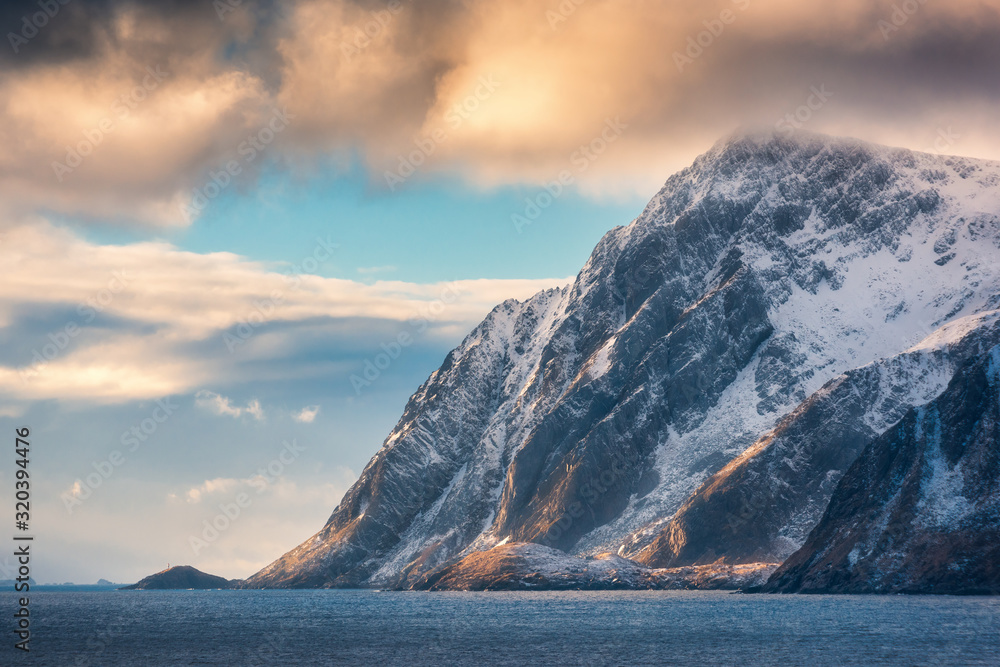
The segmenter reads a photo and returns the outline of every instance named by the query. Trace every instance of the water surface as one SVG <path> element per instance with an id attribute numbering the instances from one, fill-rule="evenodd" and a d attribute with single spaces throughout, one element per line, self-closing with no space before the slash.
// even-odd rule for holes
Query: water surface
<path id="1" fill-rule="evenodd" d="M 13 632 L 3 631 L 0 664 L 65 665 L 311 665 L 534 664 L 573 665 L 607 664 L 902 665 L 1000 665 L 1000 598 L 734 595 L 716 592 L 660 592 L 438 593 L 351 591 L 106 591 L 102 592 L 32 592 L 33 637 L 30 657 L 13 650 Z M 0 615 L 9 620 L 16 606 L 13 593 L 0 594 Z"/>

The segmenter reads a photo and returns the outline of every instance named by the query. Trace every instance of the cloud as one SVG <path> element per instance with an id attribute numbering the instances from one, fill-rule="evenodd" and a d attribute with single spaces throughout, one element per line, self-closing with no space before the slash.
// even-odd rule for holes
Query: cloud
<path id="1" fill-rule="evenodd" d="M 320 411 L 320 406 L 316 405 L 305 407 L 300 411 L 292 416 L 294 420 L 301 423 L 312 423 Z"/>
<path id="2" fill-rule="evenodd" d="M 247 187 L 264 163 L 304 169 L 362 159 L 375 186 L 386 187 L 385 173 L 414 168 L 416 179 L 455 173 L 482 187 L 511 183 L 543 184 L 569 170 L 577 187 L 595 195 L 654 191 L 666 177 L 740 124 L 772 125 L 807 103 L 812 86 L 826 86 L 834 97 L 805 121 L 808 128 L 925 150 L 948 127 L 957 138 L 950 152 L 1000 158 L 994 121 L 1000 108 L 1000 0 L 905 4 L 887 0 L 850 0 L 832 5 L 775 0 L 650 1 L 590 0 L 584 3 L 479 0 L 387 3 L 364 0 L 301 0 L 281 6 L 247 1 L 220 22 L 209 2 L 105 3 L 88 13 L 68 4 L 44 31 L 0 74 L 0 203 L 12 216 L 46 210 L 82 219 L 118 220 L 142 225 L 187 225 L 198 213 L 192 202 L 219 189 Z M 286 131 L 248 162 L 238 151 L 243 141 L 266 128 L 276 110 L 292 117 Z M 89 150 L 72 172 L 57 175 L 52 164 Z M 609 119 L 624 129 L 611 143 L 603 136 Z M 241 173 L 227 176 L 225 166 L 234 159 Z M 148 68 L 170 74 L 153 82 Z M 20 14 L 8 12 L 8 24 L 17 24 Z"/>
<path id="3" fill-rule="evenodd" d="M 217 479 L 207 480 L 200 485 L 189 489 L 184 495 L 186 502 L 193 504 L 200 503 L 204 496 L 216 494 L 230 494 L 239 486 L 245 482 L 232 478 L 215 478 Z M 177 498 L 176 494 L 170 494 Z"/>
<path id="4" fill-rule="evenodd" d="M 183 498 L 187 504 L 197 504 L 212 496 L 232 497 L 241 491 L 255 497 L 266 493 L 274 497 L 302 503 L 313 499 L 325 501 L 325 505 L 336 506 L 346 489 L 343 485 L 329 483 L 312 485 L 308 488 L 302 488 L 295 482 L 282 476 L 274 477 L 258 474 L 248 478 L 216 478 L 208 480 L 181 493 L 171 492 L 167 494 L 168 501 L 176 501 Z M 352 470 L 341 466 L 335 469 L 332 474 L 335 479 L 346 480 L 348 486 L 357 476 Z"/>
<path id="5" fill-rule="evenodd" d="M 108 2 L 89 12 L 81 12 L 77 2 L 63 7 L 24 49 L 25 59 L 17 59 L 0 74 L 0 141 L 5 147 L 0 162 L 0 211 L 10 217 L 42 210 L 87 219 L 159 226 L 184 225 L 190 221 L 184 209 L 195 191 L 236 154 L 241 141 L 268 121 L 270 99 L 261 73 L 232 61 L 220 62 L 218 50 L 246 36 L 246 21 L 211 21 L 192 3 L 167 3 L 170 7 Z M 77 37 L 77 44 L 68 50 L 47 41 L 65 33 Z"/>
<path id="6" fill-rule="evenodd" d="M 196 405 L 221 416 L 230 416 L 236 419 L 245 414 L 252 416 L 256 421 L 263 421 L 265 417 L 260 402 L 256 399 L 252 399 L 243 407 L 234 406 L 229 398 L 207 390 L 199 390 L 195 395 Z"/>
<path id="7" fill-rule="evenodd" d="M 25 410 L 24 406 L 16 405 L 4 405 L 0 407 L 0 417 L 5 417 L 15 419 L 20 417 L 24 414 Z"/>
<path id="8" fill-rule="evenodd" d="M 83 486 L 80 480 L 78 478 L 67 490 L 67 491 L 59 495 L 63 496 L 66 495 L 78 498 L 82 497 L 83 493 Z"/>
<path id="9" fill-rule="evenodd" d="M 426 339 L 454 341 L 463 336 L 497 304 L 509 298 L 526 298 L 540 290 L 566 283 L 570 280 L 467 280 L 444 284 L 418 284 L 399 281 L 377 281 L 369 286 L 355 281 L 292 273 L 286 265 L 266 265 L 229 253 L 200 254 L 182 251 L 164 242 L 148 242 L 114 246 L 90 243 L 66 229 L 38 220 L 7 230 L 0 247 L 0 326 L 18 334 L 6 344 L 0 368 L 0 400 L 19 401 L 58 399 L 113 403 L 190 393 L 206 386 L 221 387 L 253 381 L 300 380 L 331 375 L 339 371 L 331 351 L 354 339 L 357 345 L 372 345 L 372 335 L 395 337 L 399 328 L 407 325 Z M 221 415 L 237 409 L 256 418 L 264 416 L 259 406 L 235 406 L 206 394 L 201 398 Z M 51 311 L 63 314 L 41 331 L 26 324 Z M 323 364 L 302 355 L 310 349 L 331 362 Z"/>
<path id="10" fill-rule="evenodd" d="M 258 421 L 262 421 L 264 418 L 264 413 L 258 400 L 252 399 L 247 405 L 244 411 L 254 417 Z"/>
<path id="11" fill-rule="evenodd" d="M 1000 54 L 998 1 L 916 5 L 908 14 L 890 0 L 813 4 L 778 0 L 652 1 L 590 0 L 583 4 L 529 1 L 408 4 L 381 24 L 370 39 L 357 37 L 372 19 L 372 5 L 336 0 L 304 0 L 292 11 L 288 35 L 277 44 L 282 57 L 281 102 L 301 113 L 302 121 L 292 131 L 304 145 L 361 146 L 376 180 L 415 154 L 421 175 L 449 169 L 485 186 L 515 182 L 543 183 L 568 169 L 579 185 L 593 192 L 652 191 L 671 173 L 740 124 L 773 124 L 806 102 L 812 85 L 828 85 L 836 100 L 809 120 L 810 128 L 923 148 L 942 125 L 961 127 L 962 141 L 954 149 L 998 158 L 1000 150 L 987 110 L 997 113 L 997 74 L 992 65 Z M 600 137 L 609 118 L 628 126 L 613 144 L 603 145 Z M 880 21 L 899 29 L 884 37 Z M 438 129 L 447 138 L 426 143 Z"/>

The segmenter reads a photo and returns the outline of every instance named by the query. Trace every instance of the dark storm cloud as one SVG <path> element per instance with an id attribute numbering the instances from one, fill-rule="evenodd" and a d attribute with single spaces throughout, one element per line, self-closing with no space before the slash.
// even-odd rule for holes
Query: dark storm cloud
<path id="1" fill-rule="evenodd" d="M 204 0 L 163 0 L 137 3 L 118 0 L 15 0 L 0 5 L 0 26 L 4 39 L 0 54 L 0 63 L 8 67 L 26 66 L 37 63 L 55 63 L 98 56 L 105 40 L 114 39 L 112 24 L 122 9 L 135 9 L 150 19 L 164 20 L 175 29 L 175 37 L 179 38 L 193 23 L 220 24 L 211 3 Z"/>

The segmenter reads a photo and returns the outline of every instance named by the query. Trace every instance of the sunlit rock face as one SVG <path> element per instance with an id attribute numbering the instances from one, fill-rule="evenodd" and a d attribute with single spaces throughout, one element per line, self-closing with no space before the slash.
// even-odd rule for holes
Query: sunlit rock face
<path id="1" fill-rule="evenodd" d="M 730 566 L 721 563 L 666 569 L 654 569 L 610 553 L 584 557 L 568 555 L 558 550 L 535 544 L 511 543 L 471 553 L 456 561 L 439 568 L 411 585 L 418 590 L 732 590 L 761 586 L 778 567 L 778 563 L 760 563 Z"/>
<path id="2" fill-rule="evenodd" d="M 942 392 L 953 369 L 981 343 L 961 340 L 905 352 L 944 326 L 1000 307 L 1000 164 L 924 154 L 816 135 L 741 134 L 719 144 L 669 180 L 636 220 L 605 235 L 572 285 L 499 305 L 445 360 L 411 398 L 399 422 L 320 532 L 247 581 L 256 587 L 409 586 L 462 557 L 506 542 L 535 543 L 576 555 L 616 552 L 652 565 L 691 565 L 717 561 L 741 563 L 785 557 L 799 547 L 819 518 L 838 481 L 860 451 L 912 407 Z M 725 480 L 708 494 L 700 487 L 726 467 Z M 993 320 L 975 319 L 987 341 Z M 800 471 L 782 470 L 786 459 Z"/>

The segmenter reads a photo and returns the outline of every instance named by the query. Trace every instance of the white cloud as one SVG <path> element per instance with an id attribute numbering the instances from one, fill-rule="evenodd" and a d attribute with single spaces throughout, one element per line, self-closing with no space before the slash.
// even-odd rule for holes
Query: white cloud
<path id="1" fill-rule="evenodd" d="M 258 399 L 252 399 L 243 407 L 234 406 L 230 398 L 221 395 L 207 390 L 200 390 L 195 394 L 196 404 L 200 407 L 220 416 L 230 416 L 236 419 L 245 414 L 250 415 L 258 421 L 263 421 L 265 417 L 263 410 Z"/>
<path id="2" fill-rule="evenodd" d="M 67 311 L 65 323 L 17 342 L 26 352 L 21 359 L 0 366 L 0 401 L 62 399 L 111 403 L 189 393 L 210 384 L 220 386 L 260 378 L 245 366 L 293 356 L 301 340 L 315 335 L 322 322 L 338 321 L 362 330 L 376 320 L 388 323 L 426 322 L 422 336 L 455 339 L 471 330 L 494 306 L 508 298 L 526 298 L 540 290 L 568 283 L 570 278 L 547 280 L 466 280 L 445 284 L 423 284 L 380 280 L 370 284 L 311 275 L 286 275 L 284 265 L 267 265 L 225 252 L 202 254 L 183 251 L 160 241 L 108 246 L 91 243 L 62 228 L 38 219 L 9 228 L 0 242 L 0 326 L 15 327 L 26 322 L 33 312 Z M 233 408 L 260 419 L 260 406 L 227 406 L 207 397 L 220 415 Z M 301 371 L 286 363 L 274 373 L 330 373 L 314 364 Z"/>
<path id="3" fill-rule="evenodd" d="M 244 482 L 241 480 L 230 478 L 216 478 L 211 480 L 207 480 L 200 485 L 189 489 L 184 495 L 186 501 L 190 504 L 199 504 L 204 496 L 220 493 L 230 493 Z M 168 495 L 176 497 L 176 493 Z"/>
<path id="4" fill-rule="evenodd" d="M 305 407 L 300 411 L 292 416 L 294 420 L 301 423 L 312 423 L 320 411 L 320 406 L 316 405 Z"/>
<path id="5" fill-rule="evenodd" d="M 81 497 L 83 492 L 83 487 L 81 481 L 78 479 L 73 483 L 67 491 L 60 495 L 60 496 Z"/>
<path id="6" fill-rule="evenodd" d="M 263 421 L 265 417 L 262 407 L 257 399 L 252 399 L 247 405 L 244 411 L 254 417 L 258 421 Z"/>
<path id="7" fill-rule="evenodd" d="M 273 477 L 256 474 L 248 478 L 216 478 L 208 480 L 181 493 L 171 492 L 167 494 L 168 500 L 175 501 L 182 497 L 190 504 L 197 504 L 214 495 L 232 496 L 239 491 L 245 491 L 253 498 L 265 493 L 301 503 L 312 500 L 327 506 L 333 507 L 340 501 L 346 489 L 343 483 L 334 484 L 328 483 L 311 485 L 304 487 L 283 476 Z M 346 467 L 337 467 L 334 472 L 334 478 L 350 480 L 356 479 L 357 475 Z M 69 492 L 78 495 L 79 482 Z"/>

